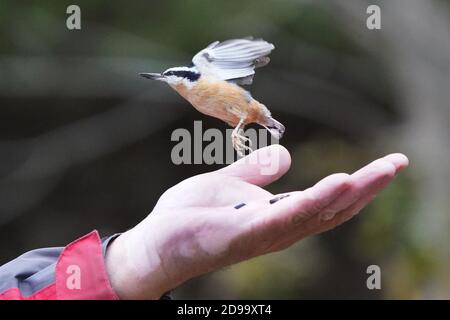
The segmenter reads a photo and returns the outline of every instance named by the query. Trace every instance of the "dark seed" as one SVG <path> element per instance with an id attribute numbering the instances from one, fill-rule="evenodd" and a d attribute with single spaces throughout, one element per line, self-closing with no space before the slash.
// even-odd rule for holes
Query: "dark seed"
<path id="1" fill-rule="evenodd" d="M 281 196 L 277 197 L 276 197 L 270 200 L 269 201 L 270 204 L 276 203 L 278 201 L 285 198 L 291 196 L 288 194 L 284 195 Z"/>
<path id="2" fill-rule="evenodd" d="M 235 209 L 239 209 L 246 205 L 245 203 L 241 203 L 239 204 L 234 207 Z"/>
<path id="3" fill-rule="evenodd" d="M 270 200 L 269 201 L 270 204 L 272 204 L 280 200 L 280 197 L 275 197 L 277 198 L 274 198 Z"/>

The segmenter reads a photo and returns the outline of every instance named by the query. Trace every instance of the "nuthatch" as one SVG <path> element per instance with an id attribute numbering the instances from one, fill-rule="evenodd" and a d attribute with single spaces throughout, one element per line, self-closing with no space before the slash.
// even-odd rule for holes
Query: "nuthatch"
<path id="1" fill-rule="evenodd" d="M 281 138 L 285 130 L 283 125 L 271 117 L 271 114 L 267 107 L 253 98 L 250 93 L 238 85 L 248 85 L 252 83 L 255 72 L 255 68 L 264 66 L 270 62 L 268 56 L 275 46 L 261 39 L 246 38 L 244 39 L 235 39 L 222 42 L 217 41 L 212 43 L 194 56 L 190 65 L 170 68 L 161 73 L 141 73 L 140 75 L 149 79 L 163 81 L 167 83 L 194 106 L 197 110 L 205 114 L 222 120 L 235 128 L 232 133 L 232 143 L 238 154 L 242 156 L 246 150 L 252 149 L 244 144 L 250 140 L 239 132 L 249 123 L 257 123 L 263 126 L 277 139 Z"/>

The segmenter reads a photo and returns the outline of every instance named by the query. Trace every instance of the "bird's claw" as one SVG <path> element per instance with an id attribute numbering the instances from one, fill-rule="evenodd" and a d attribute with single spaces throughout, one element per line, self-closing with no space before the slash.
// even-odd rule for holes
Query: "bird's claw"
<path id="1" fill-rule="evenodd" d="M 251 153 L 253 151 L 251 147 L 252 146 L 252 142 L 249 138 L 238 133 L 234 133 L 236 134 L 232 134 L 232 143 L 233 147 L 237 152 L 238 155 L 242 157 L 245 156 L 245 152 L 248 151 Z M 248 142 L 250 146 L 248 146 L 244 143 Z"/>
<path id="2" fill-rule="evenodd" d="M 251 139 L 243 135 L 239 135 L 239 139 L 244 142 L 248 142 L 250 147 L 252 146 L 252 142 Z"/>

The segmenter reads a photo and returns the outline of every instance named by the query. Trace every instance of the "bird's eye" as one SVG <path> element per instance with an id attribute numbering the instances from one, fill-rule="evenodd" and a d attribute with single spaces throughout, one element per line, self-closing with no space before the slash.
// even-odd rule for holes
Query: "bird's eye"
<path id="1" fill-rule="evenodd" d="M 165 74 L 163 75 L 170 76 L 174 74 L 173 71 L 167 71 L 163 73 Z"/>

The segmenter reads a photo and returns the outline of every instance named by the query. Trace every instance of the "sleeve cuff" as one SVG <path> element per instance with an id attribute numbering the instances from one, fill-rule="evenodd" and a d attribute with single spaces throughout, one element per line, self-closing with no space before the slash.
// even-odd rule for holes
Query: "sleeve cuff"
<path id="1" fill-rule="evenodd" d="M 107 246 L 117 235 L 111 236 L 102 242 L 97 231 L 95 230 L 67 245 L 60 255 L 56 265 L 56 299 L 67 300 L 115 300 L 119 299 L 111 286 L 106 270 L 104 255 Z"/>

